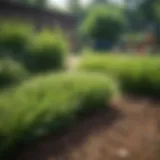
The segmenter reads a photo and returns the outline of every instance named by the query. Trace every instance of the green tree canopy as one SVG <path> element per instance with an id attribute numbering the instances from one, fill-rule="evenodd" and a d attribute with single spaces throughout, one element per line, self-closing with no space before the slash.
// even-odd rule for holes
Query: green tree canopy
<path id="1" fill-rule="evenodd" d="M 123 14 L 122 9 L 117 7 L 111 6 L 104 6 L 100 5 L 98 6 L 92 10 L 90 12 L 87 16 L 82 25 L 81 32 L 86 36 L 93 39 L 108 40 L 113 42 L 113 41 L 117 40 L 120 34 L 122 33 L 124 26 L 125 23 Z"/>
<path id="2" fill-rule="evenodd" d="M 81 0 L 69 0 L 69 5 L 68 3 L 69 9 L 69 11 L 74 14 L 78 14 L 82 11 L 82 7 L 80 1 Z"/>

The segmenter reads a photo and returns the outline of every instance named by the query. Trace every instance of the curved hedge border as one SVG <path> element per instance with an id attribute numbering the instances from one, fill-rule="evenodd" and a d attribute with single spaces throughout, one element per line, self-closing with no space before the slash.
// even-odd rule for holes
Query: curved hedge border
<path id="1" fill-rule="evenodd" d="M 11 92 L 1 95 L 0 100 L 0 154 L 7 153 L 14 148 L 17 143 L 27 143 L 31 140 L 37 139 L 39 137 L 46 135 L 51 132 L 61 131 L 61 129 L 76 122 L 76 119 L 79 114 L 83 114 L 82 115 L 95 109 L 99 109 L 105 107 L 112 97 L 118 92 L 117 86 L 111 79 L 104 75 L 99 74 L 85 73 L 60 73 L 52 75 L 42 76 L 29 80 L 15 89 Z"/>
<path id="2" fill-rule="evenodd" d="M 79 67 L 81 69 L 87 71 L 91 71 L 104 73 L 108 75 L 109 74 L 113 76 L 119 80 L 122 88 L 125 92 L 140 95 L 151 96 L 155 97 L 160 95 L 160 57 L 156 56 L 151 56 L 141 57 L 128 55 L 86 55 L 88 56 L 84 56 Z"/>

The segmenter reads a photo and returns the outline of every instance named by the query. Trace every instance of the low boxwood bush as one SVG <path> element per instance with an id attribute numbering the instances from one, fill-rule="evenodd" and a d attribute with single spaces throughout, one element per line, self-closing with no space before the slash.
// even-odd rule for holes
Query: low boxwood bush
<path id="1" fill-rule="evenodd" d="M 159 71 L 160 67 L 160 57 L 156 56 L 157 57 L 151 56 L 141 57 L 130 55 L 100 55 L 85 55 L 82 59 L 79 69 L 90 71 L 94 71 L 112 75 L 120 81 L 122 88 L 125 92 L 139 95 L 152 96 L 159 96 L 160 94 L 160 75 Z"/>
<path id="2" fill-rule="evenodd" d="M 39 137 L 46 135 L 51 132 L 60 133 L 61 129 L 74 124 L 77 120 L 77 116 L 81 115 L 82 116 L 87 113 L 102 108 L 106 107 L 112 97 L 118 93 L 117 85 L 114 81 L 105 75 L 88 73 L 57 73 L 52 75 L 40 76 L 36 78 L 31 79 L 22 84 L 12 91 L 0 96 L 0 155 L 3 155 L 5 153 L 9 153 L 9 150 L 13 151 L 13 146 L 20 143 L 25 144 Z"/>
<path id="3" fill-rule="evenodd" d="M 29 69 L 33 72 L 42 72 L 52 70 L 56 70 L 64 67 L 64 65 L 65 53 L 67 52 L 64 38 L 61 33 L 57 31 L 53 32 L 52 32 L 48 30 L 44 30 L 33 37 L 29 44 L 27 51 L 27 54 L 26 63 Z"/>
<path id="4" fill-rule="evenodd" d="M 3 58 L 1 59 L 0 60 L 0 88 L 4 88 L 20 82 L 26 78 L 27 78 L 29 74 L 27 70 L 25 69 L 23 65 L 17 62 L 12 60 L 12 59 L 7 58 Z"/>

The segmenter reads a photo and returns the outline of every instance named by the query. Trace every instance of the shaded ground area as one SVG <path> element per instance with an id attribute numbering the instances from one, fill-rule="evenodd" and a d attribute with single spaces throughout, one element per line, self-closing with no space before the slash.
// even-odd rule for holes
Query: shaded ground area
<path id="1" fill-rule="evenodd" d="M 160 103 L 156 102 L 146 99 L 142 99 L 138 100 L 133 98 L 125 97 L 114 105 L 112 109 L 108 110 L 104 110 L 93 114 L 82 120 L 75 128 L 71 129 L 63 136 L 59 138 L 52 136 L 45 138 L 38 143 L 28 147 L 22 152 L 18 155 L 17 160 L 119 160 L 123 159 L 130 160 L 157 160 L 160 158 L 160 154 L 158 158 L 158 145 L 160 148 L 160 143 L 158 144 L 158 140 L 160 140 L 160 118 L 158 118 L 160 115 Z"/>

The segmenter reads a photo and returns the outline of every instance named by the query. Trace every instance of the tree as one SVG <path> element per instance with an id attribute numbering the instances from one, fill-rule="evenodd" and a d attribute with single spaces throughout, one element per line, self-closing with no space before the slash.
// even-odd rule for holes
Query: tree
<path id="1" fill-rule="evenodd" d="M 158 1 L 153 4 L 154 12 L 155 15 L 157 20 L 159 21 L 160 19 L 160 0 Z"/>
<path id="2" fill-rule="evenodd" d="M 139 7 L 141 3 L 142 0 L 126 0 L 124 1 L 125 3 L 125 16 L 127 20 L 128 27 L 127 28 L 128 31 L 138 31 L 142 28 L 144 24 L 143 19 L 144 21 L 144 17 L 142 13 L 142 12 L 139 11 Z"/>
<path id="3" fill-rule="evenodd" d="M 121 8 L 110 6 L 106 7 L 102 6 L 98 6 L 98 7 L 92 10 L 83 22 L 81 30 L 84 35 L 92 39 L 97 40 L 106 40 L 111 42 L 115 42 L 119 37 L 123 30 L 124 24 L 124 20 L 123 13 L 121 9 Z"/>
<path id="4" fill-rule="evenodd" d="M 158 45 L 160 45 L 160 31 L 159 27 L 160 15 L 159 8 L 160 4 L 160 0 L 142 0 L 141 4 L 140 4 L 138 9 L 139 11 L 142 15 L 145 22 L 147 22 L 147 23 L 152 25 L 153 29 Z"/>
<path id="5" fill-rule="evenodd" d="M 82 11 L 82 7 L 80 1 L 81 0 L 69 0 L 69 11 L 72 13 L 77 15 L 78 14 Z"/>

